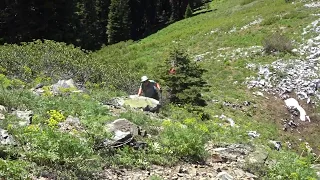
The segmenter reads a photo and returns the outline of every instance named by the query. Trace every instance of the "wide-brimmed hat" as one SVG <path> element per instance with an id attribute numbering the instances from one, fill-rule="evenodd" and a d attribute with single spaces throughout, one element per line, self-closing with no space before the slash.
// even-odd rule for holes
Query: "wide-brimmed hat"
<path id="1" fill-rule="evenodd" d="M 142 76 L 141 78 L 141 82 L 144 82 L 148 80 L 148 77 L 146 76 Z"/>

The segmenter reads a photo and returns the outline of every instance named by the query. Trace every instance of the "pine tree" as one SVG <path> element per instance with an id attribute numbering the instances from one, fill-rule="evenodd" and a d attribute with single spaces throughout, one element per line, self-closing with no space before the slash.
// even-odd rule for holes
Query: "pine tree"
<path id="1" fill-rule="evenodd" d="M 131 28 L 130 11 L 129 0 L 111 0 L 111 3 L 109 8 L 108 23 L 107 28 L 108 42 L 109 44 L 116 43 L 121 41 L 130 39 L 131 37 Z"/>
<path id="2" fill-rule="evenodd" d="M 164 65 L 162 65 L 160 78 L 165 85 L 169 87 L 169 99 L 171 103 L 178 104 L 190 104 L 196 106 L 205 106 L 206 103 L 201 94 L 201 91 L 207 87 L 207 84 L 202 77 L 205 70 L 200 67 L 196 62 L 190 60 L 187 54 L 182 51 L 178 49 L 174 49 L 169 56 L 165 61 Z"/>
<path id="3" fill-rule="evenodd" d="M 184 18 L 187 18 L 192 17 L 193 13 L 193 12 L 189 4 L 188 4 L 186 9 Z"/>

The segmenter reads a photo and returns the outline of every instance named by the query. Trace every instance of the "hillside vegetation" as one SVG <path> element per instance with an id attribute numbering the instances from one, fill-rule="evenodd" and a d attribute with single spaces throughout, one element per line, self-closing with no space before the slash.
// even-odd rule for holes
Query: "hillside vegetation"
<path id="1" fill-rule="evenodd" d="M 297 94 L 294 90 L 287 95 L 297 99 L 311 117 L 311 122 L 302 122 L 286 108 L 281 93 L 267 85 L 272 82 L 275 88 L 280 79 L 291 77 L 287 70 L 298 68 L 297 62 L 318 62 L 316 46 L 310 59 L 307 49 L 305 54 L 300 53 L 306 43 L 318 43 L 319 37 L 319 6 L 316 1 L 258 0 L 213 0 L 209 7 L 193 12 L 193 16 L 174 23 L 139 41 L 128 41 L 106 46 L 95 52 L 88 51 L 60 42 L 38 40 L 20 45 L 6 44 L 0 47 L 0 128 L 1 133 L 0 160 L 0 177 L 7 179 L 99 179 L 125 178 L 119 175 L 132 170 L 133 176 L 140 172 L 147 179 L 186 178 L 187 174 L 195 178 L 213 179 L 224 178 L 214 173 L 225 171 L 236 179 L 240 178 L 235 169 L 251 174 L 253 179 L 316 179 L 320 161 L 320 143 L 317 139 L 320 134 L 318 129 L 320 122 L 317 88 L 311 98 L 312 104 L 299 99 Z M 174 83 L 162 81 L 165 64 L 177 49 L 199 67 L 205 70 L 202 78 L 209 85 L 200 93 L 208 105 L 201 107 L 194 107 L 190 104 L 171 104 L 166 101 L 159 113 L 149 113 L 125 107 L 116 108 L 108 103 L 116 97 L 122 97 L 138 93 L 140 76 L 145 75 L 159 82 L 165 94 Z M 114 135 L 108 130 L 108 124 L 120 118 L 125 118 L 147 132 L 149 136 L 137 137 L 138 142 L 143 141 L 147 146 L 138 150 L 128 146 L 121 148 L 109 148 L 102 146 Z M 259 80 L 263 67 L 268 67 L 272 74 L 271 80 L 248 89 L 251 80 Z M 51 85 L 70 78 L 74 80 L 76 87 L 55 89 Z M 213 175 L 186 172 L 176 167 L 191 165 L 200 173 L 201 165 Z M 283 121 L 294 117 L 299 128 L 283 132 Z M 308 71 L 307 68 L 318 67 L 316 63 L 301 69 L 309 74 L 315 74 L 312 80 L 320 73 L 316 70 Z M 23 121 L 16 115 L 21 111 L 25 112 L 32 111 Z M 168 168 L 169 175 L 152 170 L 156 167 Z M 229 155 L 222 154 L 229 149 L 233 153 L 239 153 L 235 159 Z M 281 63 L 289 63 L 285 70 L 280 69 Z M 38 96 L 37 87 L 40 83 L 43 91 Z M 279 68 L 269 64 L 279 60 Z M 305 5 L 315 3 L 314 8 Z M 113 176 L 107 174 L 110 171 L 114 172 Z M 281 147 L 277 147 L 277 142 L 281 143 Z"/>

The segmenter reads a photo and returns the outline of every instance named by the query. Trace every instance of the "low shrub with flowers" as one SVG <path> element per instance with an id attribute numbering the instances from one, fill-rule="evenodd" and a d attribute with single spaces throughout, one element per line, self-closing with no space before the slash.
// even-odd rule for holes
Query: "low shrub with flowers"
<path id="1" fill-rule="evenodd" d="M 60 112 L 56 110 L 51 110 L 46 113 L 49 115 L 49 119 L 47 121 L 49 127 L 53 128 L 57 127 L 58 123 L 62 122 L 66 119 L 64 115 Z"/>

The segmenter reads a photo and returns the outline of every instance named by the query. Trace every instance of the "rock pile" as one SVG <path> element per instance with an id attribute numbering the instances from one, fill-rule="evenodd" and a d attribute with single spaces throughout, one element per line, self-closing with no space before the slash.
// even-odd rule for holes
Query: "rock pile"
<path id="1" fill-rule="evenodd" d="M 197 179 L 201 180 L 210 179 L 224 180 L 243 179 L 251 180 L 258 179 L 258 177 L 251 173 L 243 169 L 244 162 L 259 163 L 264 163 L 268 156 L 263 150 L 257 149 L 256 150 L 251 146 L 240 144 L 218 146 L 208 143 L 206 147 L 210 155 L 205 164 L 192 164 L 184 163 L 177 165 L 173 167 L 165 167 L 153 165 L 146 170 L 135 169 L 131 170 L 125 169 L 106 169 L 102 176 L 106 179 L 141 179 L 149 179 L 152 177 L 160 177 L 163 179 Z"/>
<path id="2" fill-rule="evenodd" d="M 261 89 L 262 91 L 271 92 L 275 92 L 279 95 L 285 99 L 289 97 L 286 95 L 294 91 L 299 98 L 300 99 L 307 99 L 307 102 L 310 102 L 310 97 L 313 96 L 320 98 L 320 93 L 317 91 L 320 86 L 319 66 L 320 54 L 320 34 L 320 28 L 319 24 L 320 19 L 313 22 L 304 29 L 302 36 L 313 34 L 317 34 L 318 36 L 305 40 L 305 43 L 301 44 L 298 49 L 293 50 L 300 55 L 300 59 L 296 59 L 286 60 L 280 59 L 276 61 L 269 65 L 264 65 L 264 66 L 252 64 L 248 64 L 246 68 L 253 69 L 258 69 L 258 77 L 251 77 L 247 78 L 247 82 L 248 88 L 252 88 L 256 87 Z"/>

